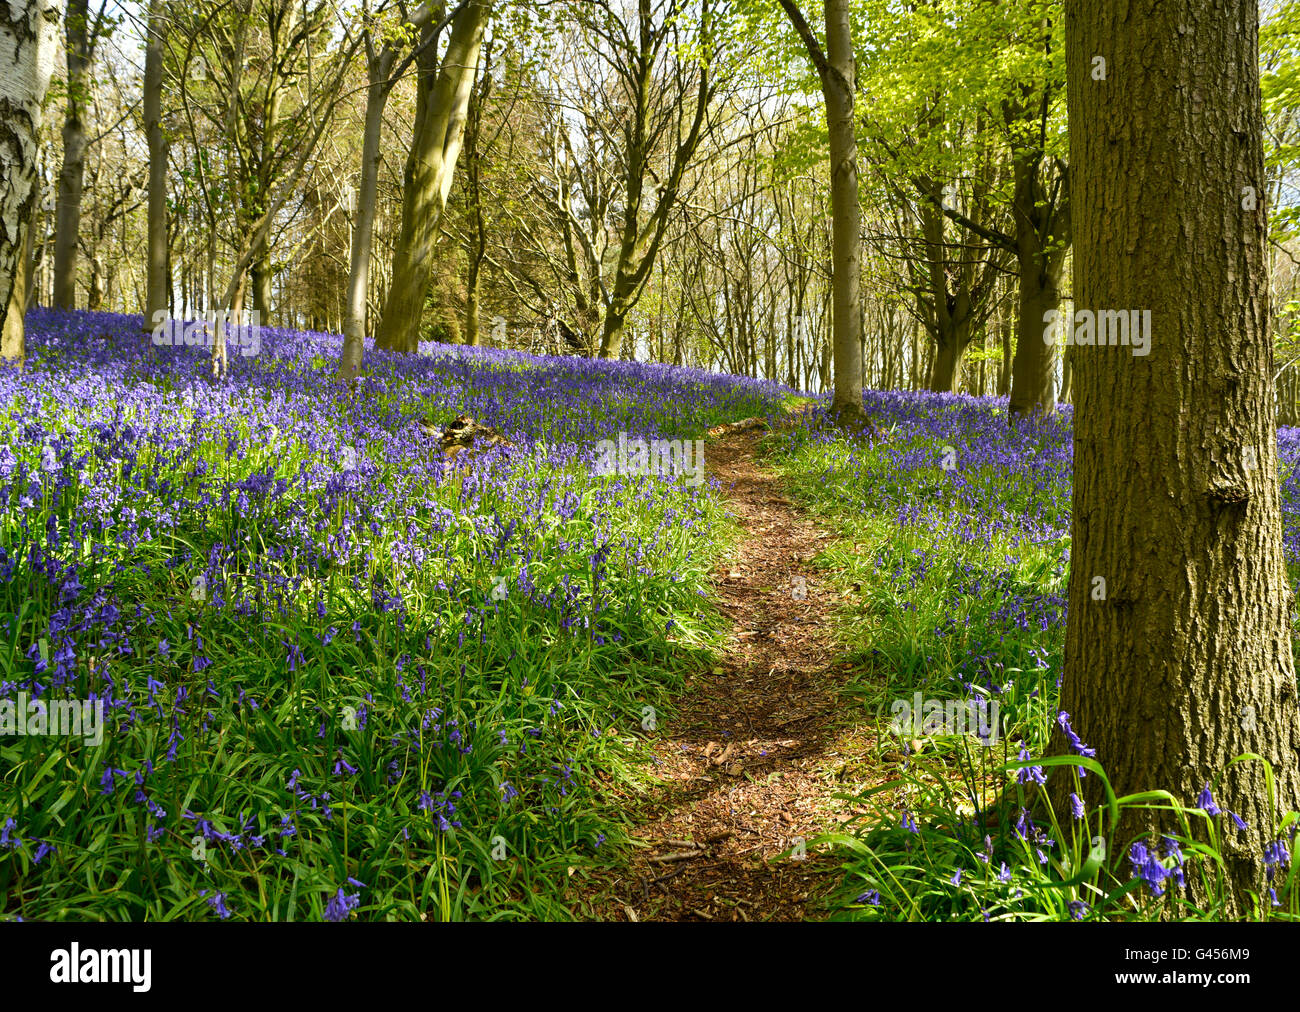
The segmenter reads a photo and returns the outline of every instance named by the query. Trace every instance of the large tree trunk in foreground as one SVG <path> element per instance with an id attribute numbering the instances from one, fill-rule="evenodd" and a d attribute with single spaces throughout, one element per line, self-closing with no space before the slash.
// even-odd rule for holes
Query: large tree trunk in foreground
<path id="1" fill-rule="evenodd" d="M 168 311 L 170 282 L 168 258 L 167 179 L 168 142 L 162 127 L 162 96 L 165 37 L 167 19 L 164 15 L 165 0 L 151 0 L 147 30 L 143 96 L 144 125 L 148 149 L 149 169 L 147 222 L 147 274 L 144 325 L 145 331 L 152 328 L 156 313 Z"/>
<path id="2" fill-rule="evenodd" d="M 1256 5 L 1191 0 L 1143 0 L 1135 6 L 1067 0 L 1067 31 L 1076 310 L 1151 310 L 1150 355 L 1134 355 L 1132 346 L 1073 346 L 1075 463 L 1068 623 L 1061 707 L 1106 768 L 1117 794 L 1161 787 L 1191 807 L 1204 784 L 1224 773 L 1215 801 L 1247 820 L 1247 831 L 1221 831 L 1233 899 L 1228 915 L 1242 914 L 1247 890 L 1265 887 L 1262 850 L 1273 834 L 1263 766 L 1251 761 L 1223 771 L 1242 753 L 1257 753 L 1274 766 L 1282 812 L 1300 803 L 1300 724 L 1290 630 L 1292 595 L 1283 561 L 1265 267 L 1266 213 L 1262 198 L 1243 206 L 1243 188 L 1265 192 Z M 1134 811 L 1110 844 L 1113 859 L 1137 835 L 1172 824 L 1159 813 Z M 1095 802 L 1099 785 L 1094 775 L 1081 781 Z M 1108 63 L 1104 80 L 1095 79 L 1098 54 Z M 1057 773 L 1053 786 L 1058 799 L 1067 778 Z"/>
<path id="3" fill-rule="evenodd" d="M 22 363 L 25 358 L 25 337 L 21 316 L 25 301 L 24 292 L 14 290 L 24 282 L 28 252 L 27 236 L 38 195 L 39 136 L 43 103 L 53 68 L 58 44 L 58 30 L 64 7 L 61 0 L 39 0 L 33 3 L 0 5 L 0 154 L 0 282 L 0 331 L 3 335 L 0 358 Z"/>
<path id="4" fill-rule="evenodd" d="M 376 345 L 384 350 L 408 352 L 417 351 L 422 313 L 432 274 L 434 248 L 464 134 L 467 107 L 474 82 L 488 4 L 483 0 L 470 0 L 454 18 L 447 50 L 439 69 L 436 50 L 430 45 L 418 57 L 419 77 L 414 135 L 404 174 L 402 221 L 393 260 L 392 279 L 376 337 Z"/>

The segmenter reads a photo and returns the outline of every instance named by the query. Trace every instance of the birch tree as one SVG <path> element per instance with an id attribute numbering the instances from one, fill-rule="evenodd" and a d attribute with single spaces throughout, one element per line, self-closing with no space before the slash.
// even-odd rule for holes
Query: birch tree
<path id="1" fill-rule="evenodd" d="M 0 358 L 21 363 L 25 360 L 25 336 L 22 313 L 26 303 L 28 233 L 38 197 L 39 138 L 44 103 L 56 57 L 60 23 L 64 15 L 63 0 L 35 0 L 29 3 L 12 0 L 0 7 Z"/>

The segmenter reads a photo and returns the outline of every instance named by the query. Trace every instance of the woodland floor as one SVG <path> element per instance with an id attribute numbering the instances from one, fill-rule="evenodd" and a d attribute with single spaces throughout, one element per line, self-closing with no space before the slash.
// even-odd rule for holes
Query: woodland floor
<path id="1" fill-rule="evenodd" d="M 807 845 L 805 858 L 789 852 L 847 818 L 847 808 L 837 799 L 837 771 L 871 746 L 847 722 L 839 691 L 851 666 L 837 655 L 833 630 L 834 592 L 809 563 L 833 535 L 815 525 L 784 493 L 780 478 L 758 461 L 759 432 L 733 433 L 709 444 L 706 460 L 710 474 L 719 480 L 742 535 L 735 554 L 715 575 L 715 599 L 733 625 L 718 665 L 692 677 L 675 713 L 651 735 L 656 774 L 664 783 L 637 804 L 636 848 L 629 864 L 602 883 L 588 902 L 593 916 L 611 920 L 662 920 L 783 921 L 824 917 L 823 895 L 837 882 L 836 862 Z"/>

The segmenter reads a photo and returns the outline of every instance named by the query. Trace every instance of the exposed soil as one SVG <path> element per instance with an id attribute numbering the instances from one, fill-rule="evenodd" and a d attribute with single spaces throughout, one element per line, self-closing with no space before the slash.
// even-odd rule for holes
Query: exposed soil
<path id="1" fill-rule="evenodd" d="M 808 846 L 803 857 L 798 846 L 841 821 L 847 812 L 832 798 L 837 788 L 832 769 L 845 763 L 837 742 L 845 709 L 836 692 L 847 676 L 848 665 L 836 657 L 830 623 L 835 593 L 808 564 L 832 535 L 813 524 L 784 494 L 779 477 L 759 465 L 755 453 L 762 432 L 731 432 L 707 446 L 708 472 L 720 481 L 734 519 L 744 532 L 735 556 L 715 574 L 715 597 L 733 626 L 722 658 L 713 669 L 694 676 L 676 714 L 652 735 L 656 775 L 666 782 L 639 811 L 641 822 L 632 836 L 647 845 L 636 849 L 630 864 L 591 901 L 596 916 L 617 920 L 801 920 L 824 916 L 823 895 L 836 883 L 836 863 Z"/>

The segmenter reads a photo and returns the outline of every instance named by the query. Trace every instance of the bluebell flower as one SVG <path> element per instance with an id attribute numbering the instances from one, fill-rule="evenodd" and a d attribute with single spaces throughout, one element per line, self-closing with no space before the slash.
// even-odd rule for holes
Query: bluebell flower
<path id="1" fill-rule="evenodd" d="M 1017 783 L 1022 784 L 1035 783 L 1041 786 L 1046 786 L 1046 779 L 1041 765 L 1032 765 L 1019 768 L 1017 772 Z M 1022 742 L 1018 757 L 1021 762 L 1028 762 L 1032 757 L 1027 747 Z"/>
<path id="2" fill-rule="evenodd" d="M 325 921 L 340 922 L 347 920 L 351 912 L 361 905 L 359 892 L 348 896 L 343 887 L 339 887 L 336 894 L 328 901 L 324 914 Z"/>

